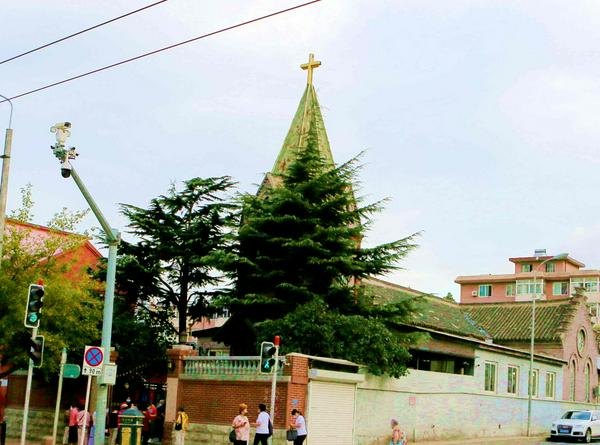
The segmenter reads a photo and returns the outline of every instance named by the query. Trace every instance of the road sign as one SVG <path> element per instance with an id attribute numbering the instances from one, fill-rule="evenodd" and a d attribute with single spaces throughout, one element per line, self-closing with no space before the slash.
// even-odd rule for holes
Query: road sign
<path id="1" fill-rule="evenodd" d="M 104 359 L 104 355 L 103 351 L 100 347 L 94 346 L 85 346 L 82 375 L 94 376 L 98 376 L 102 374 L 102 370 Z"/>
<path id="2" fill-rule="evenodd" d="M 81 373 L 81 369 L 79 365 L 75 364 L 65 364 L 63 370 L 63 377 L 66 378 L 77 378 L 79 377 Z"/>

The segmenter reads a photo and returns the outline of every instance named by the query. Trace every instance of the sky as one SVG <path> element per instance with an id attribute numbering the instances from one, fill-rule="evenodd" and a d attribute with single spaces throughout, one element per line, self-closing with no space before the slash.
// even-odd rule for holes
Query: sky
<path id="1" fill-rule="evenodd" d="M 126 220 L 119 212 L 119 202 L 144 206 L 175 182 L 197 177 L 232 175 L 240 192 L 253 192 L 274 163 L 304 89 L 307 75 L 299 67 L 312 51 L 323 64 L 313 75 L 335 160 L 342 163 L 363 151 L 360 193 L 368 202 L 389 198 L 364 241 L 368 246 L 419 233 L 418 246 L 386 280 L 438 295 L 458 294 L 457 275 L 512 272 L 508 257 L 532 255 L 535 248 L 546 248 L 549 254 L 566 252 L 591 268 L 600 268 L 600 174 L 600 49 L 600 4 L 596 1 L 444 0 L 323 0 L 319 3 L 15 100 L 12 127 L 14 131 L 8 209 L 19 207 L 21 187 L 33 185 L 35 223 L 43 224 L 64 207 L 77 211 L 87 206 L 72 180 L 64 180 L 49 147 L 56 141 L 48 129 L 57 122 L 72 122 L 71 142 L 81 154 L 74 164 L 112 226 L 126 232 Z M 170 0 L 148 10 L 0 66 L 0 94 L 11 96 L 111 63 L 301 3 L 287 0 Z M 2 1 L 0 60 L 149 4 L 152 0 Z M 8 125 L 9 106 L 0 103 L 0 127 Z M 81 229 L 99 225 L 90 214 Z"/>

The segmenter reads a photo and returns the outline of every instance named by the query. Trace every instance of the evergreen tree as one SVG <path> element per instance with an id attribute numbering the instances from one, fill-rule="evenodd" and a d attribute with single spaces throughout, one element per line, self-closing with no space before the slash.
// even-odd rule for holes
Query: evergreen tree
<path id="1" fill-rule="evenodd" d="M 221 277 L 214 267 L 216 258 L 227 249 L 229 237 L 228 225 L 232 206 L 226 199 L 226 194 L 234 185 L 230 177 L 196 178 L 184 182 L 183 190 L 179 191 L 173 185 L 167 195 L 162 195 L 152 200 L 148 209 L 122 204 L 122 212 L 129 220 L 129 231 L 140 240 L 136 243 L 123 243 L 120 251 L 127 260 L 128 274 L 122 276 L 120 283 L 124 293 L 133 301 L 156 305 L 161 311 L 177 310 L 177 332 L 182 340 L 187 332 L 187 323 L 208 314 L 210 301 L 217 292 L 215 287 L 220 283 Z"/>
<path id="2" fill-rule="evenodd" d="M 235 285 L 230 295 L 220 302 L 231 309 L 232 316 L 216 338 L 230 344 L 233 354 L 256 354 L 256 339 L 268 339 L 273 334 L 282 334 L 286 350 L 352 359 L 365 363 L 373 372 L 400 375 L 409 356 L 400 339 L 397 348 L 389 348 L 392 335 L 388 322 L 395 317 L 402 317 L 408 309 L 406 303 L 383 308 L 373 306 L 354 283 L 359 283 L 362 278 L 386 273 L 398 268 L 398 262 L 414 247 L 413 236 L 370 248 L 362 247 L 361 242 L 373 214 L 381 210 L 382 202 L 365 205 L 355 198 L 353 191 L 359 163 L 356 158 L 338 167 L 331 166 L 319 154 L 315 135 L 311 131 L 306 149 L 301 151 L 280 178 L 281 185 L 263 191 L 259 196 L 245 195 L 243 199 L 242 223 L 237 234 L 237 251 L 224 266 L 234 277 Z"/>

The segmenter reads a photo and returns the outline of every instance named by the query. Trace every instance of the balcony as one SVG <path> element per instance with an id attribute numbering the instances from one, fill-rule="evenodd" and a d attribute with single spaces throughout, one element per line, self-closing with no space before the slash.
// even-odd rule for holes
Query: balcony
<path id="1" fill-rule="evenodd" d="M 201 356 L 199 357 L 189 357 L 185 358 L 184 375 L 191 377 L 213 377 L 236 376 L 255 376 L 260 375 L 260 356 L 229 356 L 213 357 Z M 283 375 L 283 366 L 285 362 L 285 357 L 279 357 L 278 375 Z"/>
<path id="2" fill-rule="evenodd" d="M 536 295 L 532 293 L 528 294 L 519 294 L 515 295 L 515 301 L 519 302 L 530 301 L 534 298 L 534 295 L 536 297 L 536 301 L 544 300 L 548 299 L 547 298 L 545 294 L 540 294 Z"/>

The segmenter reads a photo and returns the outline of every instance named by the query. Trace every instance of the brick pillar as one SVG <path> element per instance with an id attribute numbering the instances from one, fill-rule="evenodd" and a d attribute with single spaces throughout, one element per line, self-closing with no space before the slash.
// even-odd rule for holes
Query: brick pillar
<path id="1" fill-rule="evenodd" d="M 196 355 L 196 351 L 191 346 L 185 345 L 175 345 L 167 351 L 168 363 L 167 386 L 167 394 L 165 404 L 165 417 L 163 439 L 163 445 L 169 445 L 171 442 L 171 434 L 179 406 L 179 396 L 178 392 L 179 380 L 179 376 L 184 373 L 184 358 L 189 356 Z"/>
<path id="2" fill-rule="evenodd" d="M 287 364 L 284 369 L 284 375 L 290 376 L 287 394 L 285 420 L 285 425 L 277 425 L 281 428 L 286 428 L 289 424 L 291 420 L 291 410 L 295 408 L 300 410 L 305 414 L 308 384 L 308 367 L 309 369 L 308 357 L 301 354 L 293 353 L 286 355 Z"/>

